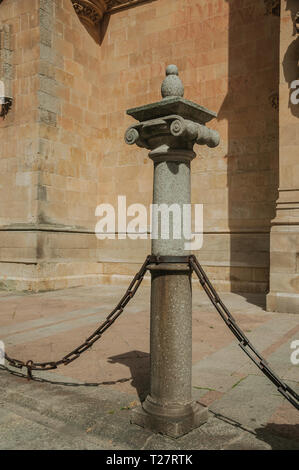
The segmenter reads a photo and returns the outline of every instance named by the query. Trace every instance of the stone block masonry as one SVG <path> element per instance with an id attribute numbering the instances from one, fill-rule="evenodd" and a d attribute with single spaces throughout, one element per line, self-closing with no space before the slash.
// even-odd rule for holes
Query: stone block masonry
<path id="1" fill-rule="evenodd" d="M 221 144 L 215 149 L 210 149 L 204 154 L 197 147 L 198 159 L 193 163 L 191 176 L 193 203 L 204 203 L 204 244 L 198 255 L 218 289 L 248 292 L 266 292 L 269 280 L 270 248 L 270 222 L 274 215 L 278 173 L 278 112 L 272 105 L 271 96 L 278 91 L 279 51 L 279 17 L 265 14 L 265 2 L 231 2 L 211 0 L 162 0 L 142 3 L 107 16 L 101 45 L 90 36 L 75 12 L 71 0 L 4 0 L 0 6 L 0 24 L 10 24 L 12 34 L 13 79 L 12 84 L 14 106 L 5 120 L 0 122 L 0 213 L 1 233 L 9 245 L 1 247 L 0 274 L 3 286 L 28 290 L 56 289 L 76 285 L 88 285 L 92 282 L 113 282 L 120 273 L 126 279 L 149 251 L 149 240 L 97 240 L 94 234 L 96 205 L 107 202 L 115 205 L 118 195 L 126 195 L 128 205 L 134 203 L 151 204 L 152 168 L 147 159 L 145 150 L 127 148 L 123 141 L 123 133 L 133 120 L 124 114 L 126 109 L 159 100 L 159 89 L 166 65 L 173 63 L 178 65 L 188 98 L 218 112 L 218 118 L 212 126 L 221 133 Z"/>

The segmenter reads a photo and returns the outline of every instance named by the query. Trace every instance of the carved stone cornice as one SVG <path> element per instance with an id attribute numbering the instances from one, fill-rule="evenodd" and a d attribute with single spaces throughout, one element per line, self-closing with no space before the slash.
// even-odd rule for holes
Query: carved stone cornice
<path id="1" fill-rule="evenodd" d="M 137 4 L 146 1 L 144 0 L 71 0 L 75 10 L 79 17 L 82 22 L 89 25 L 96 26 L 100 23 L 103 17 L 106 12 L 111 13 L 118 9 L 133 6 Z M 2 0 L 0 0 L 1 4 Z"/>
<path id="2" fill-rule="evenodd" d="M 74 8 L 82 23 L 88 26 L 94 27 L 98 25 L 102 19 L 107 9 L 107 4 L 106 0 L 71 0 Z"/>
<path id="3" fill-rule="evenodd" d="M 127 8 L 146 1 L 147 0 L 71 0 L 74 8 L 80 20 L 92 36 L 97 42 L 101 41 L 100 35 L 101 37 L 100 31 L 101 23 L 104 17 L 105 13 L 113 13 L 120 9 Z"/>
<path id="4" fill-rule="evenodd" d="M 112 12 L 122 8 L 125 8 L 133 6 L 139 3 L 141 3 L 145 1 L 146 0 L 106 0 L 107 7 L 107 11 L 110 12 Z"/>

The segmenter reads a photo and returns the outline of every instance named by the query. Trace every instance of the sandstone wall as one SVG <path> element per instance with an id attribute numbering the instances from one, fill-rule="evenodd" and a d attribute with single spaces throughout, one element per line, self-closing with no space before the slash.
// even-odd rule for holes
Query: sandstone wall
<path id="1" fill-rule="evenodd" d="M 265 291 L 268 285 L 269 265 L 269 238 L 270 222 L 275 212 L 278 166 L 278 113 L 276 107 L 276 95 L 278 84 L 279 18 L 266 14 L 265 3 L 245 0 L 157 0 L 112 14 L 103 25 L 101 45 L 97 44 L 78 19 L 70 0 L 5 0 L 0 7 L 0 21 L 21 26 L 17 5 L 28 5 L 28 12 L 36 11 L 36 27 L 31 26 L 30 19 L 26 37 L 35 37 L 34 48 L 22 41 L 23 52 L 13 49 L 14 61 L 36 54 L 35 70 L 27 85 L 31 91 L 16 91 L 26 82 L 16 76 L 14 96 L 16 105 L 1 127 L 8 150 L 1 148 L 0 165 L 4 164 L 14 145 L 19 145 L 15 159 L 23 165 L 30 160 L 28 171 L 31 176 L 16 176 L 19 172 L 14 166 L 6 169 L 13 188 L 21 181 L 20 216 L 11 215 L 2 224 L 35 224 L 34 230 L 20 233 L 24 241 L 18 242 L 23 258 L 15 251 L 8 266 L 2 263 L 2 272 L 10 279 L 17 277 L 16 288 L 49 289 L 100 282 L 112 282 L 133 273 L 150 250 L 150 241 L 114 240 L 98 241 L 94 235 L 96 206 L 103 202 L 115 204 L 117 195 L 126 195 L 128 204 L 137 203 L 150 204 L 152 195 L 152 164 L 144 150 L 125 146 L 123 139 L 124 131 L 133 122 L 125 113 L 126 109 L 160 99 L 160 88 L 166 64 L 177 63 L 185 88 L 185 97 L 219 113 L 212 126 L 221 132 L 221 144 L 216 150 L 197 147 L 198 157 L 192 164 L 192 202 L 204 204 L 204 244 L 198 255 L 219 288 L 246 291 Z M 14 264 L 17 259 L 31 259 L 22 248 L 31 240 L 36 263 L 29 274 L 27 265 Z M 32 120 L 30 158 L 20 128 L 29 132 L 29 122 L 18 124 L 21 119 Z M 17 233 L 3 231 L 3 243 L 11 243 Z M 24 107 L 18 118 L 18 109 L 24 101 Z"/>
<path id="2" fill-rule="evenodd" d="M 38 98 L 39 38 L 39 13 L 37 0 L 5 0 L 0 6 L 1 52 L 1 79 L 5 84 L 5 94 L 13 97 L 13 106 L 5 120 L 0 119 L 0 272 L 1 284 L 13 286 L 25 277 L 31 277 L 36 265 L 37 234 L 29 229 L 36 224 L 38 209 Z M 7 64 L 11 68 L 7 74 Z"/>

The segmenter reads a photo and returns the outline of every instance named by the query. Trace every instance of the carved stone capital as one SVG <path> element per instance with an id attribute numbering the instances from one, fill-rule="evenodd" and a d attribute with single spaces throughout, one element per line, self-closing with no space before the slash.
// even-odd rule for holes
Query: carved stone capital
<path id="1" fill-rule="evenodd" d="M 171 115 L 155 119 L 146 121 L 130 126 L 125 133 L 125 140 L 128 145 L 135 144 L 142 148 L 148 149 L 155 153 L 160 152 L 168 154 L 170 159 L 176 159 L 177 152 L 191 151 L 191 155 L 193 155 L 193 144 L 206 145 L 210 147 L 215 147 L 219 144 L 220 138 L 218 132 L 210 129 L 203 125 L 184 118 L 178 115 Z M 174 157 L 170 157 L 173 152 Z"/>
<path id="2" fill-rule="evenodd" d="M 125 134 L 125 140 L 127 144 L 131 145 L 135 144 L 142 148 L 151 150 L 149 157 L 156 161 L 191 161 L 195 156 L 193 149 L 194 144 L 205 145 L 211 147 L 215 147 L 219 145 L 220 139 L 219 133 L 206 127 L 207 122 L 216 117 L 216 113 L 183 98 L 184 91 L 184 87 L 179 77 L 178 68 L 174 65 L 169 65 L 166 69 L 166 77 L 161 86 L 162 100 L 158 102 L 127 110 L 127 114 L 133 117 L 139 122 L 129 127 Z"/>

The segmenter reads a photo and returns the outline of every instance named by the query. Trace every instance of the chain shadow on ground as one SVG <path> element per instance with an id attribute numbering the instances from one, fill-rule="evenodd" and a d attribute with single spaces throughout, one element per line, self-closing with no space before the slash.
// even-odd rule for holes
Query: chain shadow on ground
<path id="1" fill-rule="evenodd" d="M 255 430 L 257 438 L 271 445 L 272 450 L 299 450 L 299 424 L 286 424 L 268 423 L 262 427 Z"/>
<path id="2" fill-rule="evenodd" d="M 124 383 L 130 381 L 133 377 L 124 378 L 113 381 L 93 382 L 85 382 L 81 383 L 77 382 L 69 382 L 54 380 L 47 379 L 42 377 L 40 377 L 33 375 L 31 380 L 33 381 L 52 384 L 55 385 L 59 385 L 71 387 L 83 387 L 81 386 L 90 387 L 105 386 L 110 385 L 114 385 L 120 383 Z M 13 370 L 5 366 L 1 365 L 0 370 L 6 371 L 12 375 L 29 380 L 27 374 L 24 374 L 16 370 Z"/>
<path id="3" fill-rule="evenodd" d="M 131 351 L 123 354 L 110 357 L 109 360 L 112 364 L 120 363 L 129 367 L 132 375 L 130 378 L 125 378 L 114 381 L 107 381 L 95 383 L 81 383 L 56 381 L 34 376 L 33 381 L 49 383 L 49 384 L 60 385 L 71 387 L 88 386 L 113 385 L 119 383 L 123 383 L 132 380 L 131 385 L 136 388 L 140 401 L 143 402 L 149 391 L 149 354 L 139 351 Z M 234 419 L 209 409 L 210 415 L 219 420 L 224 422 L 229 425 L 244 431 L 253 436 L 258 440 L 266 443 L 270 445 L 272 450 L 299 450 L 299 425 L 268 423 L 264 426 L 255 429 L 251 429 Z M 0 369 L 8 372 L 12 375 L 27 379 L 26 375 L 1 365 Z"/>
<path id="4" fill-rule="evenodd" d="M 121 364 L 127 366 L 130 370 L 130 377 L 121 378 L 116 380 L 97 382 L 86 382 L 82 383 L 74 382 L 69 382 L 61 380 L 53 380 L 35 375 L 33 370 L 32 380 L 38 382 L 47 383 L 55 385 L 60 385 L 70 387 L 91 387 L 115 385 L 131 381 L 131 385 L 135 388 L 140 401 L 144 401 L 149 392 L 150 384 L 150 354 L 140 351 L 135 350 L 109 357 L 107 361 L 111 364 Z M 1 364 L 0 370 L 4 370 L 12 375 L 29 380 L 28 379 L 28 375 L 21 372 L 2 365 Z"/>
<path id="5" fill-rule="evenodd" d="M 239 422 L 229 417 L 213 411 L 209 408 L 209 413 L 216 418 L 234 427 L 242 430 L 254 436 L 257 440 L 262 441 L 270 445 L 272 450 L 299 450 L 299 425 L 268 423 L 266 425 L 259 428 L 251 429 Z"/>

